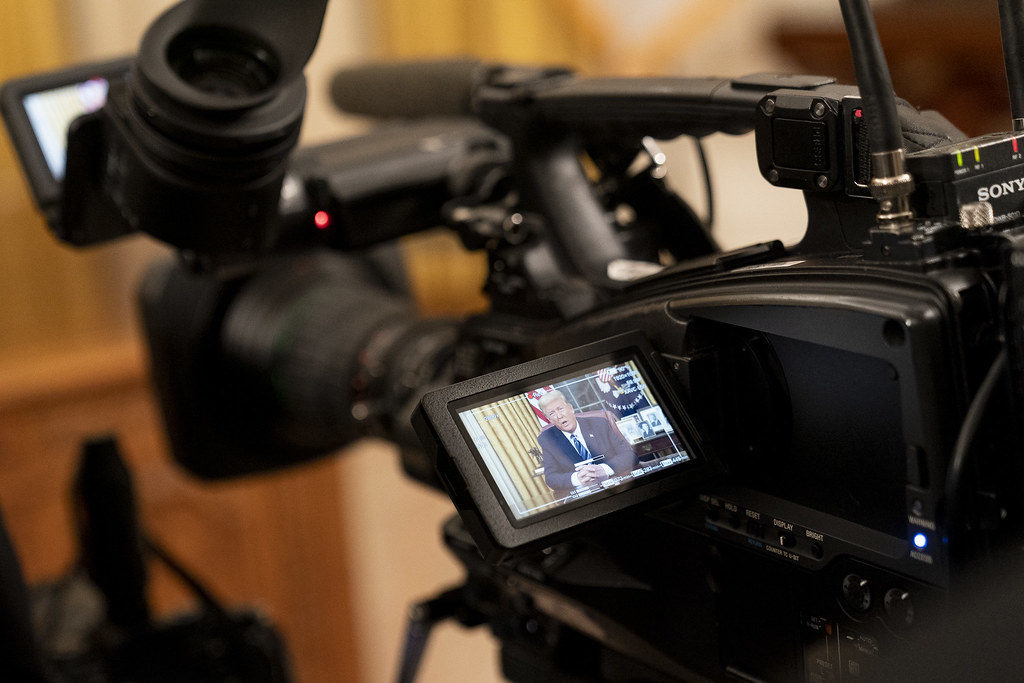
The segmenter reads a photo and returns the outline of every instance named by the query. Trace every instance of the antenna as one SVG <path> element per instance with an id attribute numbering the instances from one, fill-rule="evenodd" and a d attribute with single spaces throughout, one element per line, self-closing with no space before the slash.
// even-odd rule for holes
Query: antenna
<path id="1" fill-rule="evenodd" d="M 1024 131 L 1024 4 L 1019 0 L 999 0 L 1000 27 L 1005 66 L 1009 93 L 1013 131 Z"/>
<path id="2" fill-rule="evenodd" d="M 871 194 L 879 203 L 878 228 L 901 234 L 912 228 L 914 215 L 908 198 L 914 189 L 914 181 L 907 169 L 901 129 L 890 75 L 868 0 L 839 0 L 853 59 L 858 84 L 864 105 L 872 162 Z"/>

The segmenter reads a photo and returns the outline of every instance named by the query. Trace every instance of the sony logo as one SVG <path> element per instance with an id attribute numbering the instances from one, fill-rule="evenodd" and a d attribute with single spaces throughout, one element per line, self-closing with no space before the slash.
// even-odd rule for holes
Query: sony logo
<path id="1" fill-rule="evenodd" d="M 990 199 L 996 199 L 1002 196 L 1024 191 L 1024 178 L 1020 178 L 992 185 L 985 187 L 978 188 L 977 193 L 978 201 L 987 201 Z"/>

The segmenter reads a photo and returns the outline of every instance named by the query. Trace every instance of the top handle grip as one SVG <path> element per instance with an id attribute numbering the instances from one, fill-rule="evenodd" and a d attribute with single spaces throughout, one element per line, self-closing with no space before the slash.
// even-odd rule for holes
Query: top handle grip
<path id="1" fill-rule="evenodd" d="M 781 88 L 810 90 L 835 83 L 834 78 L 814 76 L 785 76 L 770 74 L 758 74 L 737 79 L 705 78 L 602 78 L 573 80 L 536 93 L 534 103 L 540 118 L 550 124 L 605 128 L 611 133 L 645 135 L 660 139 L 669 139 L 684 135 L 700 137 L 716 132 L 739 134 L 749 132 L 755 125 L 758 104 L 765 94 Z"/>

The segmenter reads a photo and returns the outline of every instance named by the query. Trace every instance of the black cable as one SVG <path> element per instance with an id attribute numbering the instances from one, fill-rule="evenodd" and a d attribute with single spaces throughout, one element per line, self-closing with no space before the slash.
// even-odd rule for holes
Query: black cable
<path id="1" fill-rule="evenodd" d="M 1009 94 L 1012 119 L 1024 119 L 1024 3 L 1019 0 L 999 0 L 999 6 L 1001 37 Z"/>
<path id="2" fill-rule="evenodd" d="M 229 618 L 228 612 L 214 596 L 202 584 L 198 579 L 181 564 L 164 548 L 150 537 L 146 536 L 142 540 L 147 551 L 151 553 L 169 569 L 190 589 L 207 609 L 216 615 L 225 619 Z"/>
<path id="3" fill-rule="evenodd" d="M 902 148 L 902 136 L 890 74 L 876 29 L 874 18 L 867 0 L 839 0 L 852 55 L 858 85 L 864 105 L 864 111 L 868 126 L 869 144 L 872 153 L 894 151 Z"/>
<path id="4" fill-rule="evenodd" d="M 970 405 L 959 432 L 947 472 L 945 485 L 946 523 L 946 533 L 951 536 L 955 532 L 959 514 L 959 496 L 965 463 L 985 410 L 992 395 L 997 382 L 1004 372 L 1007 365 L 1008 352 L 1004 346 L 996 357 L 985 376 Z"/>
<path id="5" fill-rule="evenodd" d="M 714 198 L 713 187 L 706 152 L 701 138 L 693 137 L 704 177 L 705 183 L 706 203 L 707 207 L 706 211 L 705 224 L 706 231 L 710 234 L 714 220 Z"/>

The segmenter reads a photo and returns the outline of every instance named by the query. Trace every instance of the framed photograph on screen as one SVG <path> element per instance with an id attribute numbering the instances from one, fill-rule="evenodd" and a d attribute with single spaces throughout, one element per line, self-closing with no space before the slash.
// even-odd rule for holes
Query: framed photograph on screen
<path id="1" fill-rule="evenodd" d="M 662 432 L 669 433 L 673 431 L 670 423 L 666 420 L 663 412 L 661 406 L 653 406 L 639 410 L 639 415 L 641 419 L 649 424 L 654 432 Z"/>

